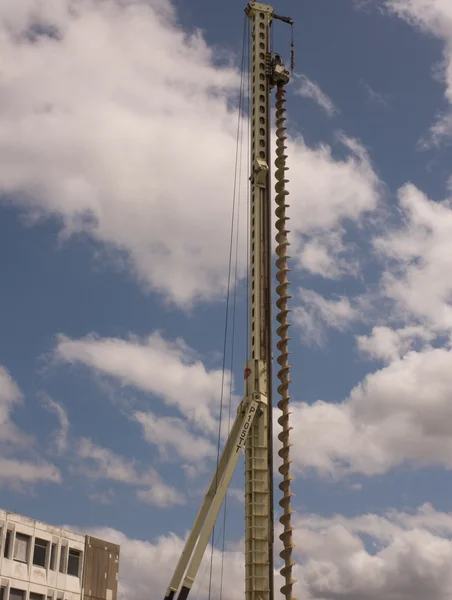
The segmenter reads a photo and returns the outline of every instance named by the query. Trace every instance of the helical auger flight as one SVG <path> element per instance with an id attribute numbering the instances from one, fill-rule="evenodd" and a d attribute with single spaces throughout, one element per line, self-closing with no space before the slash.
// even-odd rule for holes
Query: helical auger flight
<path id="1" fill-rule="evenodd" d="M 278 437 L 282 445 L 278 453 L 282 461 L 279 471 L 283 478 L 279 486 L 283 496 L 279 503 L 283 511 L 280 521 L 284 528 L 280 536 L 283 546 L 280 556 L 285 562 L 280 572 L 285 582 L 281 590 L 286 600 L 295 600 L 292 594 L 292 589 L 295 582 L 292 576 L 293 565 L 292 552 L 294 546 L 292 536 L 293 532 L 291 518 L 292 513 L 291 504 L 291 484 L 292 478 L 290 474 L 290 450 L 289 433 L 292 428 L 289 423 L 290 412 L 289 407 L 290 397 L 289 393 L 290 375 L 289 352 L 288 345 L 290 338 L 287 331 L 290 327 L 288 301 L 291 297 L 288 291 L 290 283 L 288 276 L 289 270 L 287 249 L 289 245 L 288 236 L 286 208 L 290 205 L 286 204 L 286 198 L 289 193 L 286 189 L 287 180 L 285 175 L 288 168 L 286 164 L 286 132 L 285 85 L 281 84 L 277 86 L 276 101 L 276 145 L 275 176 L 276 182 L 275 186 L 277 207 L 275 211 L 277 219 L 276 224 L 277 259 L 276 264 L 277 270 L 276 277 L 278 284 L 276 290 L 278 297 L 276 304 L 278 309 L 276 318 L 279 324 L 277 331 L 279 339 L 277 346 L 279 353 L 277 360 L 280 367 L 278 374 L 279 383 L 278 390 L 280 397 L 278 407 L 282 413 L 278 420 L 282 430 Z"/>

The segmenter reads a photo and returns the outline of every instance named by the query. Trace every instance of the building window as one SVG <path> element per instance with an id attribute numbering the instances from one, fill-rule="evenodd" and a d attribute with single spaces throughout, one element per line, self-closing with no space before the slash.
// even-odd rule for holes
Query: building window
<path id="1" fill-rule="evenodd" d="M 25 600 L 25 592 L 26 591 L 13 588 L 12 589 L 11 587 L 9 596 L 10 600 Z"/>
<path id="2" fill-rule="evenodd" d="M 37 593 L 33 592 L 30 592 L 29 599 L 30 600 L 45 600 L 45 596 L 42 594 Z"/>
<path id="3" fill-rule="evenodd" d="M 46 558 L 47 549 L 48 543 L 47 541 L 39 538 L 36 538 L 35 540 L 33 556 L 33 565 L 45 568 Z"/>
<path id="4" fill-rule="evenodd" d="M 50 566 L 50 570 L 55 570 L 56 566 L 56 550 L 57 546 L 56 543 L 52 543 L 51 547 Z"/>
<path id="5" fill-rule="evenodd" d="M 70 548 L 68 556 L 68 562 L 67 573 L 72 576 L 79 577 L 80 564 L 81 558 L 81 551 Z"/>
<path id="6" fill-rule="evenodd" d="M 1 586 L 0 589 L 0 600 L 6 600 L 6 588 L 5 586 Z"/>
<path id="7" fill-rule="evenodd" d="M 67 549 L 66 546 L 61 546 L 60 555 L 59 572 L 61 573 L 65 573 L 66 559 L 66 553 Z"/>
<path id="8" fill-rule="evenodd" d="M 10 558 L 11 537 L 12 534 L 11 530 L 7 530 L 6 534 L 4 552 L 4 557 L 6 558 Z"/>
<path id="9" fill-rule="evenodd" d="M 28 546 L 30 538 L 29 536 L 20 533 L 16 533 L 15 540 L 14 550 L 14 554 L 13 558 L 17 561 L 26 563 L 28 555 Z"/>

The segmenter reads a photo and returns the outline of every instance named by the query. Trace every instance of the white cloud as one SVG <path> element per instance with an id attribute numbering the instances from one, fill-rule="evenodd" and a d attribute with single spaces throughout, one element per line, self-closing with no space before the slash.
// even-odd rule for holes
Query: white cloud
<path id="1" fill-rule="evenodd" d="M 399 190 L 400 209 L 403 218 L 401 226 L 387 233 L 374 241 L 377 250 L 389 266 L 384 273 L 381 284 L 382 292 L 396 302 L 397 313 L 392 316 L 412 324 L 413 320 L 437 332 L 448 332 L 452 327 L 452 307 L 450 301 L 452 293 L 452 281 L 450 277 L 452 266 L 452 205 L 450 201 L 438 202 L 433 201 L 410 183 Z"/>
<path id="2" fill-rule="evenodd" d="M 327 519 L 311 515 L 297 518 L 296 541 L 304 557 L 303 565 L 300 569 L 310 600 L 339 600 L 345 598 L 349 600 L 376 600 L 382 597 L 389 600 L 444 600 L 452 595 L 452 576 L 448 566 L 452 557 L 451 518 L 449 514 L 436 512 L 431 506 L 425 505 L 412 515 L 392 510 L 381 516 L 373 514 L 364 515 L 353 518 L 346 518 L 340 515 Z M 367 548 L 363 536 L 370 538 Z"/>
<path id="3" fill-rule="evenodd" d="M 157 471 L 152 467 L 144 471 L 138 471 L 135 460 L 128 460 L 116 454 L 110 450 L 97 445 L 88 439 L 82 438 L 79 442 L 77 453 L 80 460 L 79 471 L 85 476 L 95 479 L 104 479 L 146 488 L 137 490 L 137 498 L 141 501 L 161 507 L 168 507 L 186 503 L 183 494 L 178 492 L 163 481 Z"/>
<path id="4" fill-rule="evenodd" d="M 61 454 L 65 452 L 68 446 L 68 441 L 70 425 L 66 410 L 62 405 L 54 400 L 47 394 L 43 393 L 41 396 L 43 400 L 44 407 L 50 412 L 55 414 L 59 423 L 59 427 L 54 434 L 54 441 L 57 452 Z"/>
<path id="5" fill-rule="evenodd" d="M 336 276 L 338 272 L 336 265 L 327 245 L 322 243 L 315 239 L 312 239 L 303 246 L 299 257 L 300 261 L 304 268 L 313 274 L 322 273 Z"/>
<path id="6" fill-rule="evenodd" d="M 29 0 L 0 7 L 0 48 L 5 64 L 2 74 L 2 114 L 0 118 L 0 189 L 4 197 L 34 217 L 57 217 L 65 235 L 84 231 L 105 248 L 119 250 L 126 270 L 146 287 L 183 306 L 223 294 L 227 270 L 231 194 L 237 115 L 230 105 L 237 93 L 239 74 L 231 67 L 214 65 L 214 54 L 199 34 L 187 35 L 178 28 L 169 3 L 140 0 L 132 2 L 82 0 Z M 337 226 L 342 219 L 359 219 L 363 212 L 374 208 L 378 199 L 377 179 L 366 154 L 351 140 L 344 139 L 351 153 L 343 161 L 335 161 L 327 145 L 312 150 L 298 137 L 290 143 L 291 164 L 292 222 L 297 233 Z M 42 35 L 29 44 L 22 35 L 34 22 L 57 28 L 60 40 Z M 149 39 L 158 52 L 149 51 Z"/>
<path id="7" fill-rule="evenodd" d="M 343 237 L 352 224 L 361 224 L 364 218 L 377 208 L 381 190 L 381 183 L 374 171 L 368 153 L 358 141 L 341 134 L 336 138 L 346 153 L 345 158 L 338 160 L 333 159 L 331 147 L 323 143 L 314 149 L 307 147 L 301 137 L 297 138 L 296 143 L 288 140 L 288 183 L 291 226 L 291 248 L 292 264 L 296 267 L 305 269 L 314 274 L 333 279 L 339 278 L 345 274 L 356 276 L 359 269 L 359 263 L 354 255 L 354 247 L 349 244 L 344 244 Z"/>
<path id="8" fill-rule="evenodd" d="M 211 431 L 216 431 L 215 417 L 218 410 L 218 401 L 221 391 L 221 369 L 208 370 L 182 340 L 171 342 L 165 340 L 158 334 L 153 334 L 144 340 L 132 338 L 128 340 L 90 336 L 79 340 L 72 340 L 64 336 L 59 336 L 55 352 L 57 360 L 68 363 L 86 365 L 101 374 L 113 377 L 120 381 L 122 385 L 133 386 L 159 397 L 169 406 L 176 406 L 181 413 L 191 421 Z M 226 390 L 229 386 L 229 374 L 226 374 Z"/>
<path id="9" fill-rule="evenodd" d="M 333 159 L 331 147 L 323 143 L 313 150 L 307 147 L 301 137 L 296 138 L 296 142 L 288 140 L 288 165 L 290 169 L 288 174 L 290 194 L 289 200 L 290 206 L 291 230 L 313 235 L 322 230 L 336 230 L 343 221 L 360 221 L 365 214 L 376 209 L 380 195 L 380 182 L 372 166 L 369 155 L 363 146 L 356 140 L 340 134 L 337 140 L 348 153 L 342 161 Z M 299 197 L 304 201 L 295 201 Z"/>
<path id="10" fill-rule="evenodd" d="M 229 488 L 228 491 L 228 498 L 232 498 L 238 502 L 240 503 L 244 503 L 245 501 L 245 493 L 244 489 L 238 488 Z"/>
<path id="11" fill-rule="evenodd" d="M 339 279 L 345 275 L 356 275 L 359 270 L 359 264 L 357 260 L 352 257 L 354 247 L 350 246 L 345 246 L 343 241 L 344 229 L 339 230 L 319 232 L 307 239 L 305 243 L 301 242 L 299 251 L 295 259 L 299 261 L 299 265 L 311 273 L 320 275 L 325 278 L 334 279 Z"/>
<path id="12" fill-rule="evenodd" d="M 128 484 L 146 484 L 151 483 L 154 475 L 153 471 L 143 474 L 138 474 L 136 470 L 135 461 L 128 460 L 116 454 L 110 450 L 97 445 L 88 439 L 82 437 L 79 441 L 77 453 L 80 458 L 87 461 L 86 464 L 82 464 L 82 471 L 91 477 L 96 478 L 104 478 Z"/>
<path id="13" fill-rule="evenodd" d="M 11 413 L 15 405 L 22 403 L 23 399 L 22 393 L 6 368 L 0 365 L 0 442 L 17 445 L 25 445 L 30 441 L 25 434 L 22 433 L 11 420 Z"/>
<path id="14" fill-rule="evenodd" d="M 394 13 L 414 26 L 426 33 L 433 34 L 444 42 L 444 63 L 442 67 L 442 77 L 445 87 L 445 97 L 452 106 L 452 4 L 447 0 L 385 0 L 385 5 Z M 452 111 L 443 115 L 439 116 L 430 129 L 431 143 L 438 145 L 452 134 Z"/>
<path id="15" fill-rule="evenodd" d="M 410 351 L 402 358 L 396 358 L 387 367 L 366 376 L 362 382 L 353 389 L 349 397 L 343 403 L 333 404 L 318 401 L 311 405 L 300 403 L 293 403 L 293 457 L 295 471 L 304 472 L 312 469 L 320 474 L 338 477 L 347 473 L 362 473 L 368 475 L 384 473 L 398 466 L 409 464 L 415 466 L 441 466 L 452 469 L 452 418 L 450 396 L 452 385 L 452 351 L 442 348 L 434 348 L 420 352 Z"/>
<path id="16" fill-rule="evenodd" d="M 422 145 L 428 148 L 432 145 L 438 146 L 451 138 L 452 134 L 452 112 L 443 115 L 439 115 L 433 124 L 430 129 L 430 140 L 423 140 L 421 144 Z"/>
<path id="17" fill-rule="evenodd" d="M 362 84 L 368 95 L 370 102 L 374 104 L 379 106 L 388 107 L 390 102 L 390 98 L 388 95 L 381 92 L 378 92 L 371 87 L 367 82 L 361 81 Z"/>
<path id="18" fill-rule="evenodd" d="M 15 381 L 14 381 L 6 368 L 0 365 L 0 399 L 2 403 L 1 419 L 3 423 L 6 420 L 8 415 L 8 410 L 16 403 L 21 401 L 23 397 L 21 392 Z"/>
<path id="19" fill-rule="evenodd" d="M 23 484 L 47 482 L 58 483 L 62 480 L 59 470 L 53 465 L 44 461 L 40 461 L 32 462 L 24 460 L 0 457 L 0 482 L 9 484 L 21 488 Z"/>
<path id="20" fill-rule="evenodd" d="M 114 491 L 110 489 L 104 492 L 96 492 L 89 495 L 89 499 L 93 500 L 101 504 L 103 504 L 108 505 L 112 503 L 115 497 Z"/>
<path id="21" fill-rule="evenodd" d="M 362 491 L 363 487 L 364 486 L 360 483 L 354 483 L 349 486 L 350 491 L 351 490 L 352 490 L 356 492 Z"/>
<path id="22" fill-rule="evenodd" d="M 344 331 L 355 321 L 361 318 L 361 312 L 359 306 L 353 306 L 349 299 L 345 296 L 339 296 L 329 300 L 312 290 L 299 288 L 297 296 L 301 301 L 301 305 L 296 306 L 293 311 L 293 323 L 298 326 L 301 330 L 303 338 L 308 342 L 313 342 L 321 345 L 324 341 L 325 331 L 325 327 L 333 328 L 340 331 Z"/>
<path id="23" fill-rule="evenodd" d="M 34 442 L 33 438 L 20 430 L 11 419 L 11 413 L 16 405 L 23 402 L 23 396 L 17 384 L 13 379 L 6 368 L 0 365 L 0 447 L 2 455 L 0 459 L 0 482 L 20 487 L 24 483 L 36 483 L 45 481 L 57 483 L 61 479 L 59 470 L 53 465 L 38 458 L 32 463 L 18 456 L 32 447 Z M 13 454 L 12 458 L 7 457 Z"/>
<path id="24" fill-rule="evenodd" d="M 392 329 L 386 326 L 375 326 L 369 336 L 362 335 L 357 337 L 357 342 L 359 350 L 373 358 L 389 362 L 401 357 L 418 344 L 425 348 L 428 343 L 436 336 L 422 326 L 409 326 L 399 329 Z"/>
<path id="25" fill-rule="evenodd" d="M 161 481 L 154 483 L 149 489 L 137 491 L 137 497 L 140 501 L 162 508 L 184 505 L 186 501 L 184 495 Z"/>
<path id="26" fill-rule="evenodd" d="M 442 36 L 446 38 L 452 31 L 452 12 L 450 3 L 446 0 L 385 0 L 386 6 L 401 18 L 405 19 L 413 25 L 418 27 L 427 32 Z"/>
<path id="27" fill-rule="evenodd" d="M 384 271 L 378 289 L 382 296 L 384 313 L 370 334 L 357 336 L 358 348 L 362 353 L 387 363 L 386 367 L 367 376 L 342 403 L 328 404 L 320 400 L 312 405 L 294 404 L 293 425 L 295 468 L 302 472 L 308 469 L 335 476 L 356 472 L 370 475 L 408 464 L 415 466 L 441 465 L 448 469 L 452 468 L 448 457 L 452 448 L 452 430 L 448 428 L 450 399 L 452 354 L 449 348 L 452 332 L 452 287 L 450 275 L 452 268 L 452 206 L 450 200 L 435 203 L 409 183 L 399 191 L 401 224 L 374 241 L 375 250 L 384 263 Z M 325 325 L 344 331 L 355 320 L 368 316 L 362 299 L 326 299 L 311 291 L 303 291 L 303 304 L 294 310 L 294 322 L 304 329 L 305 338 L 321 342 Z"/>
<path id="28" fill-rule="evenodd" d="M 157 397 L 170 407 L 177 407 L 184 418 L 169 416 L 157 416 L 154 411 L 127 408 L 128 417 L 141 426 L 145 440 L 155 446 L 161 460 L 180 463 L 187 476 L 194 477 L 204 470 L 208 462 L 216 457 L 216 445 L 207 436 L 216 437 L 218 430 L 219 407 L 222 379 L 221 369 L 208 370 L 195 353 L 181 339 L 174 342 L 166 341 L 158 334 L 153 334 L 143 340 L 131 337 L 127 340 L 98 338 L 91 336 L 78 340 L 72 340 L 63 336 L 59 336 L 54 356 L 56 360 L 64 363 L 85 365 L 100 374 L 110 376 L 125 386 L 134 386 Z M 155 486 L 148 494 L 141 492 L 139 497 L 151 499 L 156 490 Z M 230 384 L 230 374 L 226 372 L 224 384 L 227 391 Z M 120 468 L 130 476 L 129 465 L 120 464 Z M 203 434 L 193 432 L 191 427 Z M 227 428 L 223 427 L 223 438 Z M 180 498 L 178 492 L 173 498 Z M 233 397 L 234 406 L 237 399 Z"/>
<path id="29" fill-rule="evenodd" d="M 332 117 L 339 112 L 330 97 L 322 91 L 318 84 L 309 79 L 306 75 L 303 74 L 296 77 L 297 87 L 295 93 L 303 97 L 311 99 L 321 107 L 329 117 Z"/>
<path id="30" fill-rule="evenodd" d="M 228 225 L 230 213 L 236 117 L 228 108 L 227 97 L 237 92 L 239 76 L 232 68 L 212 66 L 212 53 L 198 33 L 189 37 L 177 28 L 171 15 L 158 14 L 154 2 L 73 2 L 62 0 L 54 18 L 51 11 L 55 2 L 27 0 L 28 18 L 15 19 L 13 36 L 1 31 L 0 47 L 7 64 L 3 77 L 5 104 L 0 125 L 0 188 L 17 202 L 42 215 L 60 216 L 66 233 L 85 231 L 97 240 L 125 252 L 136 277 L 182 305 L 197 297 L 208 297 L 223 290 L 227 263 Z M 60 29 L 61 41 L 42 37 L 33 43 L 17 43 L 18 35 L 34 22 L 54 23 Z M 149 51 L 149 39 L 158 52 Z"/>
<path id="31" fill-rule="evenodd" d="M 207 459 L 211 459 L 215 458 L 217 450 L 213 443 L 203 437 L 197 436 L 191 433 L 188 428 L 187 423 L 182 419 L 174 417 L 158 417 L 151 412 L 137 412 L 132 416 L 141 426 L 143 430 L 143 434 L 147 442 L 156 446 L 161 457 L 165 460 L 181 460 L 198 465 Z"/>
<path id="32" fill-rule="evenodd" d="M 299 470 L 313 469 L 321 473 L 334 475 L 355 472 L 368 474 L 383 473 L 397 466 L 408 464 L 415 466 L 442 465 L 449 469 L 452 465 L 448 459 L 452 437 L 446 425 L 449 419 L 448 373 L 451 367 L 449 348 L 452 330 L 452 291 L 450 274 L 452 270 L 452 204 L 450 199 L 440 202 L 432 201 L 411 183 L 399 189 L 399 207 L 400 224 L 374 240 L 374 247 L 384 263 L 383 274 L 378 287 L 379 298 L 369 293 L 366 297 L 373 305 L 363 306 L 364 298 L 352 299 L 345 298 L 327 299 L 309 291 L 304 300 L 294 311 L 294 322 L 304 329 L 305 339 L 321 342 L 325 325 L 342 330 L 367 314 L 366 309 L 379 307 L 380 317 L 371 334 L 357 337 L 360 352 L 387 362 L 387 367 L 366 377 L 342 403 L 330 404 L 320 401 L 312 405 L 294 404 L 294 439 L 295 467 Z M 324 259 L 324 271 L 332 265 Z M 434 2 L 430 4 L 437 9 L 439 4 Z M 443 349 L 434 348 L 446 344 Z"/>

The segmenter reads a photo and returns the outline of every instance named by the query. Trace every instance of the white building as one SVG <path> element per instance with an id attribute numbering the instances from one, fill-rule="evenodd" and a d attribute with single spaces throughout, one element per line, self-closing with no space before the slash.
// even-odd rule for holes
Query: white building
<path id="1" fill-rule="evenodd" d="M 117 600 L 117 579 L 119 560 L 119 546 L 87 536 L 58 528 L 12 513 L 0 510 L 0 600 L 95 600 Z M 99 578 L 99 570 L 104 571 Z"/>

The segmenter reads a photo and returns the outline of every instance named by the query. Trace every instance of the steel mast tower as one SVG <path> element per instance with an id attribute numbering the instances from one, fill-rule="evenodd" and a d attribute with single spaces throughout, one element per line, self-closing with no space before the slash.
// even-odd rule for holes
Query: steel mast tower
<path id="1" fill-rule="evenodd" d="M 293 25 L 292 19 L 276 15 L 272 7 L 255 1 L 248 3 L 246 11 L 251 27 L 251 163 L 250 186 L 250 355 L 245 368 L 245 394 L 216 470 L 165 595 L 165 600 L 173 600 L 182 584 L 177 600 L 186 600 L 192 587 L 241 452 L 245 448 L 245 600 L 274 600 L 274 564 L 273 474 L 272 329 L 272 207 L 270 199 L 270 91 L 277 86 L 277 146 L 276 171 L 277 285 L 278 355 L 280 385 L 277 389 L 281 397 L 278 406 L 283 413 L 278 420 L 283 429 L 279 436 L 282 446 L 279 452 L 283 462 L 279 469 L 284 478 L 280 486 L 284 496 L 280 503 L 284 513 L 281 519 L 285 532 L 280 536 L 284 546 L 281 555 L 285 563 L 281 571 L 285 581 L 281 591 L 287 600 L 292 600 L 292 537 L 290 500 L 289 411 L 288 319 L 287 239 L 285 191 L 285 117 L 284 100 L 285 86 L 289 81 L 289 71 L 283 66 L 280 56 L 272 53 L 270 45 L 272 20 L 277 19 Z"/>
<path id="2" fill-rule="evenodd" d="M 273 10 L 269 5 L 253 2 L 248 5 L 246 12 L 251 22 L 251 162 L 250 244 L 250 358 L 246 374 L 251 373 L 246 380 L 246 396 L 257 394 L 261 400 L 260 413 L 251 426 L 245 452 L 245 578 L 246 600 L 266 600 L 273 597 L 273 491 L 272 440 L 272 356 L 271 333 L 272 329 L 271 308 L 271 221 L 269 156 L 270 144 L 270 95 L 271 77 L 270 32 Z"/>

